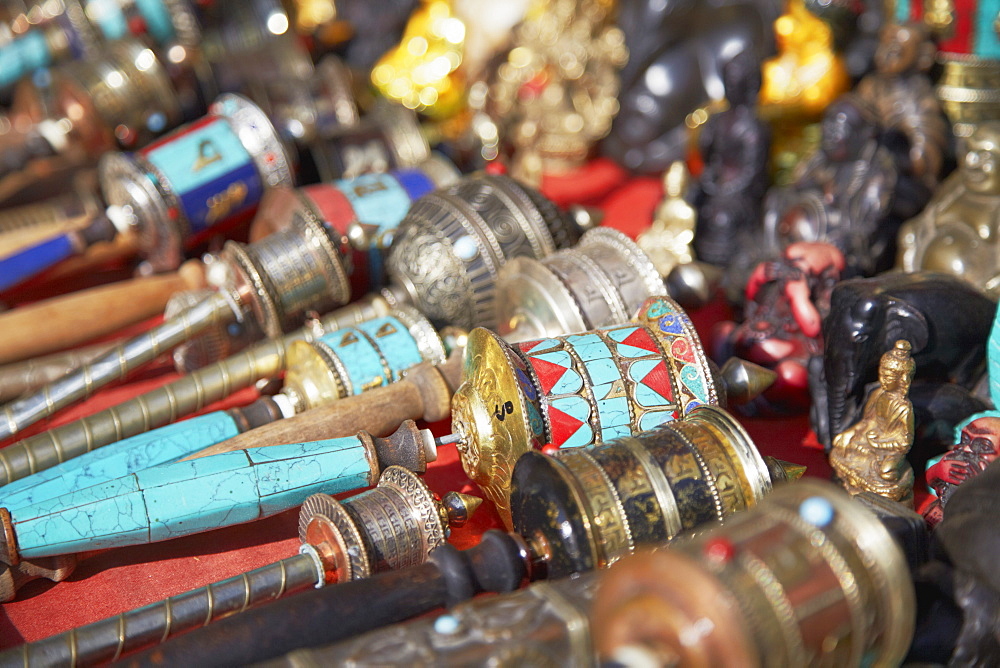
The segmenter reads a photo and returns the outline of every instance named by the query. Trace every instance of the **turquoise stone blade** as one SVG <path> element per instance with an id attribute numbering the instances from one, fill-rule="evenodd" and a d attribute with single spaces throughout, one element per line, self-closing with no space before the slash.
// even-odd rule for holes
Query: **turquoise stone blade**
<path id="1" fill-rule="evenodd" d="M 227 412 L 217 411 L 122 440 L 116 443 L 68 460 L 58 465 L 0 487 L 0 506 L 11 511 L 118 478 L 150 467 L 180 459 L 209 446 L 214 445 L 237 435 L 239 430 L 234 420 Z"/>
<path id="2" fill-rule="evenodd" d="M 24 559 L 159 541 L 259 519 L 300 505 L 310 495 L 318 492 L 338 494 L 370 485 L 371 472 L 364 446 L 356 436 L 250 449 L 159 465 L 111 481 L 11 511 L 19 552 Z"/>

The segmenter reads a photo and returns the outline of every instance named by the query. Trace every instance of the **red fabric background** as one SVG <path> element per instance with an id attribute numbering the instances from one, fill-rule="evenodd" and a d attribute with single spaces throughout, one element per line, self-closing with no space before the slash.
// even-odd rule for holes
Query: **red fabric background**
<path id="1" fill-rule="evenodd" d="M 295 510 L 259 522 L 151 545 L 104 551 L 82 561 L 68 580 L 57 584 L 39 580 L 24 587 L 15 602 L 3 605 L 0 614 L 0 649 L 36 640 L 253 569 L 296 553 L 298 545 Z M 634 236 L 648 225 L 662 190 L 659 178 L 629 179 L 613 164 L 599 160 L 571 178 L 547 179 L 542 189 L 561 205 L 577 202 L 596 205 L 607 214 L 604 223 Z M 802 444 L 810 436 L 806 416 L 784 419 L 746 419 L 742 420 L 763 453 L 808 466 L 808 475 L 827 477 L 830 473 L 821 450 Z M 58 418 L 27 433 L 34 433 L 107 407 L 177 377 L 162 368 L 124 386 L 107 389 L 85 403 L 61 414 Z M 438 493 L 454 490 L 476 493 L 463 473 L 453 446 L 444 446 L 425 476 L 431 486 Z M 493 508 L 484 504 L 469 525 L 453 532 L 451 542 L 460 547 L 474 545 L 484 530 L 501 526 Z M 719 301 L 690 315 L 703 335 L 715 321 L 727 316 L 727 308 Z M 206 411 L 247 403 L 255 397 L 255 390 L 245 390 Z M 432 426 L 437 433 L 446 433 L 450 425 L 444 422 Z"/>

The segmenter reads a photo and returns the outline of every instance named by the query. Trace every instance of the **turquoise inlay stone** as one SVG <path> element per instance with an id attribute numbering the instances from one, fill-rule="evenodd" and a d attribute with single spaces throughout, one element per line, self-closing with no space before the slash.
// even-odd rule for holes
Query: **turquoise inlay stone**
<path id="1" fill-rule="evenodd" d="M 381 234 L 388 230 L 396 228 L 411 206 L 411 197 L 392 174 L 370 174 L 339 181 L 335 185 L 350 201 L 359 222 L 377 226 L 377 232 L 372 238 L 373 243 L 378 241 L 377 235 Z"/>
<path id="2" fill-rule="evenodd" d="M 584 362 L 584 366 L 595 388 L 595 395 L 602 396 L 596 391 L 596 386 L 613 383 L 622 379 L 621 371 L 612 359 L 608 358 L 601 359 L 592 359 Z"/>
<path id="3" fill-rule="evenodd" d="M 401 379 L 404 372 L 415 365 L 424 361 L 419 348 L 415 339 L 404 323 L 392 316 L 388 316 L 364 322 L 358 325 L 358 329 L 366 333 L 375 344 L 392 373 L 389 382 L 395 382 Z"/>
<path id="4" fill-rule="evenodd" d="M 182 461 L 145 469 L 134 474 L 141 489 L 147 489 L 211 475 L 221 472 L 236 470 L 249 466 L 249 462 L 245 451 L 239 450 L 186 461 Z"/>
<path id="5" fill-rule="evenodd" d="M 606 440 L 622 435 L 630 435 L 632 431 L 632 424 L 628 398 L 622 395 L 616 395 L 615 383 L 594 387 L 594 393 L 597 398 L 596 405 L 600 421 L 602 439 Z"/>
<path id="6" fill-rule="evenodd" d="M 656 300 L 648 306 L 645 314 L 647 318 L 654 319 L 658 318 L 672 311 L 669 303 L 664 300 Z"/>
<path id="7" fill-rule="evenodd" d="M 0 488 L 0 506 L 11 510 L 59 496 L 71 490 L 87 488 L 156 465 L 176 460 L 237 435 L 240 431 L 229 413 L 217 411 L 122 440 L 14 482 Z"/>
<path id="8" fill-rule="evenodd" d="M 175 479 L 169 483 L 144 489 L 144 495 L 149 521 L 149 543 L 255 520 L 260 517 L 259 494 L 257 490 L 254 469 L 246 466 L 246 459 L 242 452 L 237 452 L 243 459 L 243 466 L 239 468 L 230 468 L 223 466 L 218 470 L 200 474 L 190 479 Z M 194 463 L 214 459 L 213 456 L 182 463 Z"/>
<path id="9" fill-rule="evenodd" d="M 1000 0 L 979 0 L 976 6 L 975 25 L 975 36 L 974 53 L 982 57 L 993 59 L 1000 58 L 1000 36 L 995 26 L 1000 14 Z"/>
<path id="10" fill-rule="evenodd" d="M 347 374 L 348 394 L 358 395 L 367 389 L 386 384 L 390 381 L 381 356 L 369 338 L 357 328 L 351 327 L 323 337 L 325 344 L 327 339 L 334 339 L 335 345 L 330 347 L 332 352 L 337 356 Z"/>
<path id="11" fill-rule="evenodd" d="M 104 499 L 79 503 L 54 513 L 37 515 L 20 520 L 12 514 L 20 555 L 25 558 L 72 553 L 84 550 L 106 548 L 146 542 L 148 538 L 148 523 L 142 492 L 132 491 Z M 35 507 L 27 507 L 25 513 Z"/>
<path id="12" fill-rule="evenodd" d="M 565 340 L 567 344 L 572 346 L 577 356 L 584 361 L 602 358 L 612 358 L 611 352 L 607 345 L 599 335 L 594 333 L 585 333 L 566 336 Z"/>
<path id="13" fill-rule="evenodd" d="M 44 36 L 40 31 L 31 31 L 9 43 L 0 50 L 0 85 L 5 86 L 13 84 L 24 76 L 51 63 L 51 53 Z"/>
<path id="14" fill-rule="evenodd" d="M 643 414 L 640 418 L 638 423 L 639 427 L 639 431 L 647 431 L 663 424 L 674 421 L 674 416 L 672 411 L 650 411 Z"/>
<path id="15" fill-rule="evenodd" d="M 526 354 L 534 354 L 555 348 L 562 348 L 562 341 L 552 338 L 547 338 L 535 341 L 518 343 L 517 347 Z"/>
<path id="16" fill-rule="evenodd" d="M 290 466 L 281 466 L 277 463 L 263 465 L 256 467 L 259 479 L 261 517 L 266 517 L 302 504 L 307 497 L 315 493 L 338 494 L 369 486 L 370 468 L 365 457 L 364 448 L 359 445 L 354 448 L 345 448 L 339 451 L 334 451 L 305 460 L 296 461 Z"/>
<path id="17" fill-rule="evenodd" d="M 96 24 L 105 38 L 109 40 L 116 40 L 125 37 L 128 33 L 128 26 L 125 14 L 120 4 L 115 0 L 88 0 L 86 4 L 87 17 Z"/>
<path id="18" fill-rule="evenodd" d="M 587 400 L 579 396 L 570 396 L 553 399 L 549 402 L 550 408 L 550 418 L 553 424 L 554 436 L 553 440 L 561 448 L 583 447 L 592 444 L 594 440 L 594 432 L 589 422 L 592 408 Z"/>
<path id="19" fill-rule="evenodd" d="M 175 30 L 168 9 L 162 0 L 136 0 L 136 5 L 146 25 L 147 32 L 158 42 L 163 43 L 175 36 Z"/>
<path id="20" fill-rule="evenodd" d="M 355 436 L 336 439 L 231 452 L 193 460 L 166 464 L 14 511 L 11 516 L 22 556 L 34 557 L 157 541 L 248 521 L 294 507 L 315 491 L 338 493 L 369 485 L 370 470 L 362 443 Z"/>
<path id="21" fill-rule="evenodd" d="M 12 518 L 15 523 L 21 520 L 46 515 L 51 515 L 62 511 L 79 507 L 109 498 L 126 495 L 132 492 L 139 491 L 139 486 L 134 476 L 130 475 L 79 490 L 75 490 L 53 499 L 47 499 L 11 512 Z"/>
<path id="22" fill-rule="evenodd" d="M 905 24 L 911 20 L 911 4 L 910 0 L 895 0 L 895 15 L 896 23 Z"/>
<path id="23" fill-rule="evenodd" d="M 635 402 L 642 407 L 656 407 L 673 404 L 670 399 L 643 382 L 645 376 L 663 362 L 659 359 L 636 360 L 629 366 L 627 376 L 635 383 L 633 393 Z"/>
<path id="24" fill-rule="evenodd" d="M 531 356 L 532 364 L 537 367 L 536 359 L 565 369 L 556 381 L 552 385 L 546 394 L 555 395 L 581 392 L 583 385 L 582 377 L 573 367 L 573 361 L 569 353 L 565 351 L 554 351 Z"/>
<path id="25" fill-rule="evenodd" d="M 709 403 L 708 393 L 704 378 L 696 365 L 685 365 L 680 373 L 680 380 L 691 392 L 701 404 Z M 686 407 L 685 413 L 695 406 Z"/>

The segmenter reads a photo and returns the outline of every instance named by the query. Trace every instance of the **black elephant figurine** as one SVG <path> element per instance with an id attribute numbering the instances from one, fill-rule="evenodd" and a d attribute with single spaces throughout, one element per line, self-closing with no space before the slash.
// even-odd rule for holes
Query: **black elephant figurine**
<path id="1" fill-rule="evenodd" d="M 955 383 L 969 391 L 981 378 L 985 369 L 986 345 L 996 310 L 995 302 L 961 279 L 949 275 L 922 272 L 913 274 L 889 273 L 872 278 L 862 278 L 843 281 L 833 289 L 829 314 L 823 321 L 824 354 L 810 361 L 809 380 L 812 398 L 811 419 L 818 439 L 829 449 L 833 436 L 857 421 L 864 400 L 866 384 L 875 380 L 879 359 L 899 338 L 910 341 L 916 366 L 915 382 Z"/>

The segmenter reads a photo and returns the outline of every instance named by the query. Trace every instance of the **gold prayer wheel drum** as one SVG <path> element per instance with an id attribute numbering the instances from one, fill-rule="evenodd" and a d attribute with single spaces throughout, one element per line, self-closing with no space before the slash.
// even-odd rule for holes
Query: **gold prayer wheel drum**
<path id="1" fill-rule="evenodd" d="M 698 406 L 725 404 L 727 387 L 710 364 L 687 314 L 672 300 L 664 296 L 649 299 L 630 322 L 593 330 L 510 345 L 489 330 L 478 328 L 470 332 L 463 364 L 463 382 L 456 392 L 452 402 L 453 425 L 464 470 L 497 506 L 500 516 L 510 526 L 508 499 L 510 476 L 519 455 L 549 444 L 563 448 L 585 447 L 643 431 L 682 418 Z"/>
<path id="2" fill-rule="evenodd" d="M 681 665 L 800 666 L 899 665 L 908 651 L 915 625 L 915 596 L 904 555 L 876 517 L 831 483 L 807 479 L 778 488 L 754 511 L 728 517 L 725 525 L 689 540 L 675 542 L 668 550 L 628 557 L 607 574 L 597 591 L 591 622 L 597 651 L 604 661 L 641 656 L 649 661 Z"/>
<path id="3" fill-rule="evenodd" d="M 771 489 L 770 470 L 748 435 L 730 414 L 716 406 L 697 407 L 686 418 L 634 436 L 619 438 L 594 447 L 561 450 L 550 456 L 532 452 L 520 457 L 514 469 L 511 486 L 511 510 L 515 530 L 545 554 L 550 578 L 610 565 L 644 545 L 658 545 L 708 523 L 721 522 L 734 513 L 754 507 Z"/>

